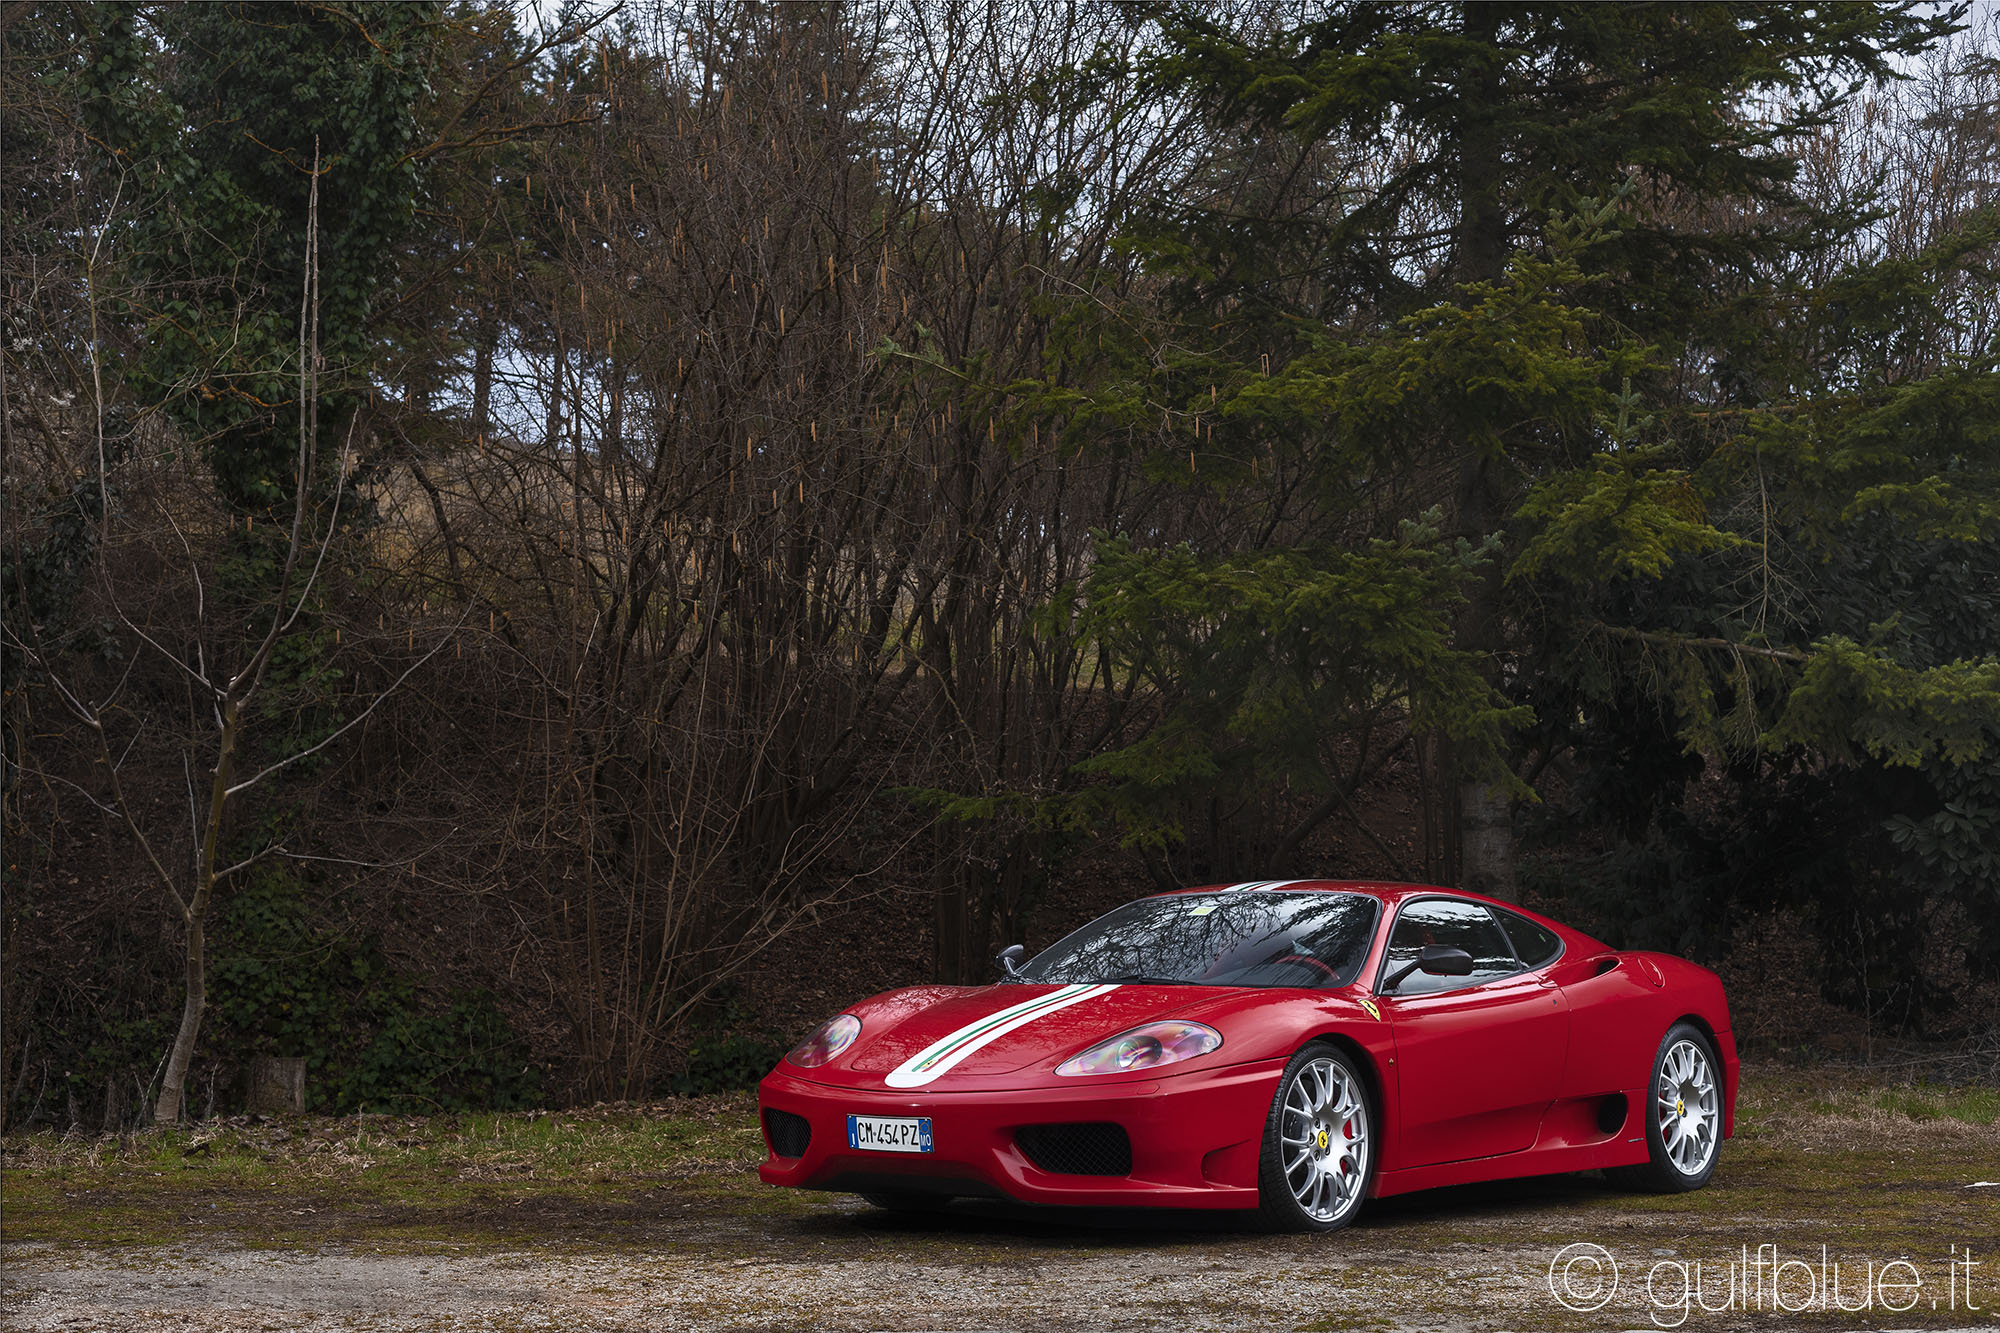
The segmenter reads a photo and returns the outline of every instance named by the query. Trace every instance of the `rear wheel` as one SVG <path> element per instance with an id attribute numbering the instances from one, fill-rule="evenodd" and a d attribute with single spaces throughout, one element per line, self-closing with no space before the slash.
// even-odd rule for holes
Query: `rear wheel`
<path id="1" fill-rule="evenodd" d="M 1347 1225 L 1358 1212 L 1371 1183 L 1375 1165 L 1373 1115 L 1367 1085 L 1350 1056 L 1329 1042 L 1312 1042 L 1287 1064 L 1267 1119 L 1259 1172 L 1259 1217 L 1269 1229 L 1287 1231 L 1331 1231 Z"/>
<path id="2" fill-rule="evenodd" d="M 1706 1034 L 1693 1024 L 1681 1021 L 1668 1030 L 1658 1049 L 1644 1107 L 1650 1161 L 1643 1165 L 1612 1169 L 1606 1176 L 1622 1187 L 1659 1193 L 1686 1192 L 1705 1185 L 1713 1173 L 1719 1153 L 1722 1124 L 1722 1087 L 1720 1066 Z"/>

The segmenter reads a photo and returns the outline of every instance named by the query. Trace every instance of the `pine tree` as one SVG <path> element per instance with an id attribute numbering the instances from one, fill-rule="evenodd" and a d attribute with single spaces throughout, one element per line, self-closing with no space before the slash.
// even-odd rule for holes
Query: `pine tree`
<path id="1" fill-rule="evenodd" d="M 1447 535 L 1472 545 L 1500 535 L 1504 545 L 1468 584 L 1454 635 L 1492 690 L 1520 695 L 1535 672 L 1534 616 L 1508 572 L 1520 554 L 1551 561 L 1565 524 L 1608 515 L 1583 578 L 1654 567 L 1730 543 L 1694 500 L 1691 460 L 1632 432 L 1649 410 L 1717 396 L 1688 372 L 1742 342 L 1741 314 L 1774 257 L 1824 243 L 1860 217 L 1816 206 L 1799 192 L 1790 144 L 1837 113 L 1845 96 L 1950 29 L 1954 18 L 1900 3 L 1838 8 L 1345 3 L 1298 27 L 1239 31 L 1189 8 L 1163 8 L 1149 71 L 1163 93 L 1200 99 L 1224 143 L 1208 193 L 1159 203 L 1129 234 L 1168 286 L 1174 356 L 1156 358 L 1137 394 L 1185 414 L 1201 480 L 1231 488 L 1256 459 L 1297 470 L 1316 507 L 1294 523 L 1345 542 L 1393 490 L 1445 501 Z M 1506 896 L 1515 892 L 1510 807 L 1520 790 L 1518 751 L 1496 757 L 1459 746 L 1448 768 L 1457 852 L 1434 872 Z M 1723 207 L 1757 214 L 1747 226 L 1716 226 Z M 1271 540 L 1303 547 L 1307 534 L 1278 523 Z M 1542 545 L 1523 552 L 1529 526 Z"/>

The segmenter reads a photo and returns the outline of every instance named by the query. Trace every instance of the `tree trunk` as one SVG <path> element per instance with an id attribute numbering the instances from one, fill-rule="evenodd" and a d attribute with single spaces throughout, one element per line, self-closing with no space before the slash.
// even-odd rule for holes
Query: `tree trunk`
<path id="1" fill-rule="evenodd" d="M 213 774 L 210 803 L 193 890 L 186 903 L 185 999 L 182 1019 L 168 1059 L 154 1115 L 155 1123 L 174 1124 L 180 1120 L 187 1072 L 205 1011 L 205 916 L 215 881 L 216 862 L 233 765 L 233 754 L 240 714 L 240 703 L 232 698 L 222 703 L 217 762 Z"/>
<path id="2" fill-rule="evenodd" d="M 968 950 L 968 920 L 973 892 L 966 864 L 966 836 L 961 830 L 954 830 L 938 835 L 941 855 L 934 871 L 934 973 L 936 980 L 949 984 L 960 984 L 970 980 Z"/>
<path id="3" fill-rule="evenodd" d="M 472 426 L 475 439 L 483 445 L 490 433 L 490 412 L 496 333 L 490 321 L 482 319 L 477 330 L 473 376 Z"/>
<path id="4" fill-rule="evenodd" d="M 620 364 L 613 362 L 611 367 L 605 430 L 600 455 L 615 466 L 621 466 L 625 463 L 623 409 L 624 387 L 624 371 Z"/>
<path id="5" fill-rule="evenodd" d="M 545 427 L 546 447 L 553 458 L 559 456 L 561 452 L 566 361 L 567 355 L 560 328 L 555 333 L 555 344 L 551 359 L 549 389 L 546 407 L 547 414 Z"/>
<path id="6" fill-rule="evenodd" d="M 1500 98 L 1499 6 L 1470 2 L 1463 7 L 1464 32 L 1477 52 L 1464 80 L 1458 149 L 1460 216 L 1457 241 L 1460 280 L 1466 284 L 1496 282 L 1504 276 L 1508 245 L 1507 222 L 1499 195 L 1505 179 L 1501 139 L 1495 127 Z M 1443 747 L 1453 760 L 1441 776 L 1448 798 L 1455 798 L 1458 884 L 1511 901 L 1516 895 L 1510 799 L 1504 789 L 1468 774 L 1453 747 Z M 1458 535 L 1475 543 L 1502 529 L 1507 516 L 1507 458 L 1465 438 L 1459 442 Z M 1505 647 L 1502 566 L 1497 556 L 1472 585 L 1458 627 L 1458 647 L 1480 656 L 1479 670 L 1488 683 L 1502 689 L 1501 656 Z"/>
<path id="7" fill-rule="evenodd" d="M 1511 820 L 1512 802 L 1504 788 L 1491 784 L 1468 781 L 1459 788 L 1459 807 L 1461 850 L 1461 886 L 1472 891 L 1511 901 L 1519 898 L 1515 876 L 1515 848 Z"/>
<path id="8" fill-rule="evenodd" d="M 305 1084 L 306 1062 L 303 1057 L 256 1056 L 250 1061 L 245 1074 L 245 1106 L 250 1112 L 303 1114 L 305 1110 Z"/>
<path id="9" fill-rule="evenodd" d="M 205 944 L 203 922 L 190 911 L 187 923 L 185 970 L 186 991 L 182 1018 L 167 1064 L 160 1094 L 155 1106 L 154 1121 L 160 1124 L 174 1124 L 180 1120 L 186 1076 L 205 1010 Z"/>
<path id="10" fill-rule="evenodd" d="M 1517 899 L 1511 798 L 1505 788 L 1480 778 L 1465 766 L 1455 745 L 1444 748 L 1451 761 L 1445 778 L 1456 786 L 1457 885 L 1510 901 Z M 1497 553 L 1473 584 L 1458 626 L 1458 647 L 1479 654 L 1481 676 L 1491 685 L 1504 691 L 1501 663 L 1505 645 L 1502 599 L 1504 588 L 1500 559 Z M 1502 460 L 1488 458 L 1470 463 L 1460 498 L 1461 534 L 1468 540 L 1478 541 L 1505 525 L 1505 503 L 1495 474 L 1505 465 Z"/>

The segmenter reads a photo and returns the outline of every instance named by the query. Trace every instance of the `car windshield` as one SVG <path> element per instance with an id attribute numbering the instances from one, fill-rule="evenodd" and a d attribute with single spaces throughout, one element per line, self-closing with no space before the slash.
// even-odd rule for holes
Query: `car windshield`
<path id="1" fill-rule="evenodd" d="M 1129 903 L 1079 929 L 1034 957 L 1020 969 L 1023 981 L 1064 984 L 1121 982 L 1259 987 L 1335 987 L 1350 983 L 1367 955 L 1379 905 L 1372 896 L 1345 892 L 1277 891 L 1228 891 L 1152 897 Z"/>

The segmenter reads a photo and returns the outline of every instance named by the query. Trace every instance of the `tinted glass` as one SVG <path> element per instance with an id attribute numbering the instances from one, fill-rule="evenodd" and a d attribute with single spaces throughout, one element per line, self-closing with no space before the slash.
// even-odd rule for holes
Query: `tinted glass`
<path id="1" fill-rule="evenodd" d="M 1416 959 L 1422 947 L 1433 945 L 1461 949 L 1473 958 L 1473 972 L 1468 976 L 1440 976 L 1416 970 L 1395 987 L 1395 995 L 1412 995 L 1467 986 L 1522 970 L 1505 936 L 1483 905 L 1458 900 L 1425 899 L 1406 904 L 1399 914 L 1389 948 L 1385 975 L 1390 975 Z"/>
<path id="2" fill-rule="evenodd" d="M 1174 895 L 1131 902 L 1071 934 L 1030 960 L 1021 970 L 1026 980 L 1053 983 L 1144 981 L 1225 986 L 1278 987 L 1325 987 L 1349 984 L 1368 953 L 1379 903 L 1372 897 L 1357 894 L 1278 891 Z"/>
<path id="3" fill-rule="evenodd" d="M 1562 951 L 1562 943 L 1559 936 L 1545 927 L 1519 914 L 1503 909 L 1494 909 L 1523 966 L 1530 968 L 1539 967 L 1555 959 Z"/>

